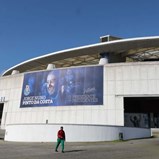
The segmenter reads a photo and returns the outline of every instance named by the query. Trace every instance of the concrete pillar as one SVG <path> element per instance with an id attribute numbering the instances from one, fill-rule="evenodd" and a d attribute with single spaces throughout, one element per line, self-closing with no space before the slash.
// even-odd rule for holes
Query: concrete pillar
<path id="1" fill-rule="evenodd" d="M 20 72 L 17 70 L 13 70 L 11 74 L 12 75 L 18 74 Z"/>
<path id="2" fill-rule="evenodd" d="M 108 56 L 109 58 L 109 54 L 107 53 L 100 53 L 100 57 L 99 64 L 102 65 L 107 64 L 109 61 Z"/>
<path id="3" fill-rule="evenodd" d="M 55 68 L 56 68 L 54 64 L 48 64 L 47 69 L 47 70 L 51 70 Z"/>

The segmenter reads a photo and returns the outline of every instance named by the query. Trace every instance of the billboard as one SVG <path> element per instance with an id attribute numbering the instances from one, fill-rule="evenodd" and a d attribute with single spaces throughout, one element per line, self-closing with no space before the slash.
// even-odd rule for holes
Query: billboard
<path id="1" fill-rule="evenodd" d="M 103 103 L 103 66 L 92 66 L 88 67 L 82 67 L 62 69 L 58 69 L 47 71 L 36 72 L 30 73 L 25 74 L 24 77 L 22 89 L 21 101 L 20 106 L 21 108 L 28 107 L 54 106 L 62 106 L 85 105 L 102 105 Z"/>

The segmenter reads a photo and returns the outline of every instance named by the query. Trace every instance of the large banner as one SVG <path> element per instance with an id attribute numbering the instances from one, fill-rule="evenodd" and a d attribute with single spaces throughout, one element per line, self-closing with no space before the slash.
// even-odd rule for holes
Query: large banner
<path id="1" fill-rule="evenodd" d="M 52 106 L 59 106 L 86 105 L 102 105 L 103 103 L 103 66 L 92 66 L 90 67 L 82 67 L 53 70 L 49 71 L 45 71 L 30 73 L 25 74 L 23 83 L 21 101 L 20 107 L 29 107 Z"/>

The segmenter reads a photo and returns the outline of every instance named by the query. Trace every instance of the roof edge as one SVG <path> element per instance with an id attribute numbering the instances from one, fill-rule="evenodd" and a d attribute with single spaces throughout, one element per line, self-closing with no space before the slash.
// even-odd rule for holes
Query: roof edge
<path id="1" fill-rule="evenodd" d="M 73 48 L 69 49 L 61 50 L 62 51 L 57 51 L 50 53 L 40 56 L 33 58 L 30 59 L 22 62 L 16 65 L 15 65 L 3 72 L 2 76 L 5 76 L 7 73 L 8 72 L 15 69 L 15 68 L 28 63 L 35 60 L 40 59 L 54 55 L 64 53 L 66 53 L 70 51 L 75 51 L 83 49 L 91 48 L 100 46 L 105 45 L 107 45 L 115 43 L 129 42 L 132 41 L 144 40 L 148 40 L 159 39 L 159 36 L 150 36 L 146 37 L 139 37 L 135 38 L 119 39 L 111 41 L 102 42 L 94 44 L 87 45 Z"/>

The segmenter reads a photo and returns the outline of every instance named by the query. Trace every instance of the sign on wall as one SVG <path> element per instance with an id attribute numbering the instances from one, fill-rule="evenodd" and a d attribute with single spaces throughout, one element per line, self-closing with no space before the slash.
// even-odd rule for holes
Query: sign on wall
<path id="1" fill-rule="evenodd" d="M 69 105 L 67 106 L 80 105 L 102 105 L 103 103 L 103 66 L 93 66 L 89 67 L 82 67 L 62 69 L 48 71 L 44 71 L 25 74 L 23 83 L 21 101 L 20 107 L 28 107 L 51 106 L 64 106 Z"/>
<path id="2" fill-rule="evenodd" d="M 2 103 L 6 101 L 5 96 L 0 96 L 0 103 Z"/>

